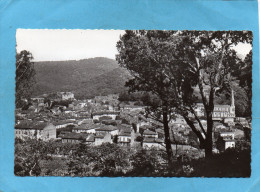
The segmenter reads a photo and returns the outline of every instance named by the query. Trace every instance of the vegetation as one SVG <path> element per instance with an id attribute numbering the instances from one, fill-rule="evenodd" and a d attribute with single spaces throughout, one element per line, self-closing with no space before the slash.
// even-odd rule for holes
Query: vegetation
<path id="1" fill-rule="evenodd" d="M 165 140 L 169 163 L 172 161 L 172 150 L 170 145 L 169 130 L 168 123 L 173 114 L 181 115 L 200 141 L 200 147 L 205 149 L 206 158 L 211 158 L 213 145 L 212 137 L 213 131 L 213 122 L 212 117 L 215 101 L 219 94 L 225 91 L 230 93 L 240 82 L 240 74 L 237 69 L 250 65 L 250 61 L 244 62 L 238 57 L 236 51 L 232 48 L 239 43 L 248 43 L 252 44 L 252 33 L 247 31 L 218 31 L 214 32 L 198 31 L 150 31 L 139 30 L 135 31 L 128 31 L 122 36 L 117 44 L 118 51 L 117 60 L 120 65 L 128 70 L 133 77 L 126 84 L 130 92 L 141 91 L 152 93 L 154 98 L 147 109 L 151 118 L 158 120 L 164 124 Z M 194 109 L 194 106 L 198 100 L 198 96 L 204 107 L 207 123 L 207 130 L 204 129 L 201 122 Z M 196 129 L 194 124 L 194 120 L 200 125 L 200 130 Z M 250 73 L 245 76 L 249 83 L 251 79 Z M 194 94 L 197 88 L 199 95 Z M 191 113 L 194 117 L 190 118 Z"/>
<path id="2" fill-rule="evenodd" d="M 15 145 L 15 164 L 14 173 L 18 176 L 102 176 L 109 176 L 113 177 L 122 176 L 144 176 L 148 177 L 161 176 L 190 177 L 249 177 L 251 172 L 250 167 L 250 145 L 246 148 L 240 148 L 239 146 L 235 149 L 231 149 L 221 154 L 216 154 L 210 159 L 193 159 L 198 154 L 188 153 L 182 153 L 177 159 L 173 161 L 173 165 L 170 170 L 167 165 L 167 155 L 165 151 L 153 149 L 149 150 L 139 149 L 133 149 L 125 147 L 121 147 L 116 144 L 105 143 L 99 146 L 87 146 L 83 144 L 75 144 L 63 143 L 54 141 L 46 142 L 31 139 L 24 141 L 16 138 Z"/>
<path id="3" fill-rule="evenodd" d="M 32 62 L 33 58 L 32 54 L 29 52 L 25 50 L 21 51 L 21 52 L 16 54 L 16 78 L 15 76 L 16 84 L 16 90 L 15 97 L 16 101 L 15 102 L 17 108 L 22 107 L 27 103 L 24 103 L 22 99 L 26 99 L 28 100 L 30 99 L 35 81 L 35 75 L 34 62 Z"/>
<path id="4" fill-rule="evenodd" d="M 116 61 L 111 59 L 98 57 L 98 58 L 80 60 L 78 61 L 61 61 L 39 62 L 35 62 L 36 78 L 36 85 L 34 95 L 38 95 L 55 92 L 62 91 L 72 91 L 75 95 L 76 98 L 80 99 L 91 98 L 98 95 L 104 95 L 116 93 L 120 93 L 124 88 L 124 83 L 129 76 L 127 71 L 119 67 Z"/>

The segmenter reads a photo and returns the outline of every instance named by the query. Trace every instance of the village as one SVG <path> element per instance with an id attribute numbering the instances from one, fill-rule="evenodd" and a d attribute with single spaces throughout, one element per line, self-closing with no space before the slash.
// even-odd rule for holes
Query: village
<path id="1" fill-rule="evenodd" d="M 39 97 L 32 97 L 30 102 L 25 100 L 28 104 L 26 109 L 16 109 L 15 137 L 25 140 L 27 138 L 46 141 L 53 140 L 64 143 L 81 143 L 90 146 L 98 146 L 104 143 L 114 143 L 123 147 L 150 149 L 165 150 L 164 132 L 162 124 L 144 115 L 146 106 L 141 105 L 137 102 L 121 102 L 118 100 L 119 94 L 114 94 L 103 96 L 96 96 L 92 99 L 80 100 L 75 99 L 73 92 L 56 92 L 58 93 L 46 94 Z M 251 130 L 251 120 L 241 117 L 236 117 L 235 112 L 234 95 L 232 90 L 231 105 L 215 105 L 213 116 L 214 124 L 214 128 L 213 141 L 214 145 L 213 152 L 218 153 L 222 152 L 229 148 L 235 148 L 236 142 L 250 138 L 249 134 Z M 182 117 L 178 116 L 169 123 L 172 147 L 176 154 L 187 153 L 192 151 L 196 152 L 195 158 L 204 157 L 204 152 L 199 147 L 199 141 Z M 202 125 L 206 130 L 206 120 L 202 117 L 204 116 L 203 105 L 198 103 L 195 110 L 198 117 L 200 117 Z"/>

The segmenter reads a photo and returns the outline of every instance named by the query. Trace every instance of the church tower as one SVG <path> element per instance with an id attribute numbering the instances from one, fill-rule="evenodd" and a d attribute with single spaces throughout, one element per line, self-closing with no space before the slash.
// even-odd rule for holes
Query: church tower
<path id="1" fill-rule="evenodd" d="M 231 106 L 235 107 L 234 93 L 233 88 L 231 91 Z"/>
<path id="2" fill-rule="evenodd" d="M 230 113 L 234 118 L 235 116 L 235 105 L 234 92 L 232 88 L 231 93 L 231 100 Z"/>

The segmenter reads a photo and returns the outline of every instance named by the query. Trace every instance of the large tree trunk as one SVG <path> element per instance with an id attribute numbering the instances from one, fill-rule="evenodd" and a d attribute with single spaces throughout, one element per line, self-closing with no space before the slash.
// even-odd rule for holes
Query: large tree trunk
<path id="1" fill-rule="evenodd" d="M 213 142 L 212 138 L 213 128 L 213 121 L 212 116 L 214 109 L 214 96 L 215 92 L 214 89 L 211 89 L 209 99 L 209 105 L 208 105 L 206 110 L 207 124 L 207 131 L 205 147 L 205 157 L 207 158 L 211 158 L 212 156 Z"/>
<path id="2" fill-rule="evenodd" d="M 213 124 L 212 115 L 209 115 L 207 118 L 207 132 L 205 146 L 205 157 L 207 158 L 211 158 L 212 156 L 213 143 L 212 138 L 212 134 Z"/>
<path id="3" fill-rule="evenodd" d="M 172 167 L 173 159 L 173 154 L 171 144 L 169 131 L 168 118 L 168 114 L 166 110 L 163 113 L 163 123 L 164 127 L 165 137 L 166 150 L 168 158 L 168 163 L 169 167 Z"/>
<path id="4" fill-rule="evenodd" d="M 196 135 L 198 138 L 200 143 L 200 147 L 201 149 L 205 149 L 205 145 L 206 143 L 204 138 L 207 136 L 205 134 L 205 137 L 203 137 L 202 133 L 198 130 L 196 128 L 193 123 L 187 116 L 183 115 L 183 119 L 184 118 L 186 122 L 192 130 Z"/>

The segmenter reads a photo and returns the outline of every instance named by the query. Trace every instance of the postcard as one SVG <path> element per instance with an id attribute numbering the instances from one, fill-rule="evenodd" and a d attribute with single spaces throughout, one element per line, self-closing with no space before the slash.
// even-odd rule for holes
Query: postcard
<path id="1" fill-rule="evenodd" d="M 117 2 L 112 0 L 104 1 L 22 1 L 4 1 L 0 3 L 0 39 L 1 43 L 0 62 L 1 79 L 0 84 L 0 131 L 0 191 L 163 191 L 259 191 L 260 150 L 259 143 L 260 131 L 258 127 L 260 114 L 259 90 L 259 42 L 258 1 L 127 1 Z"/>

